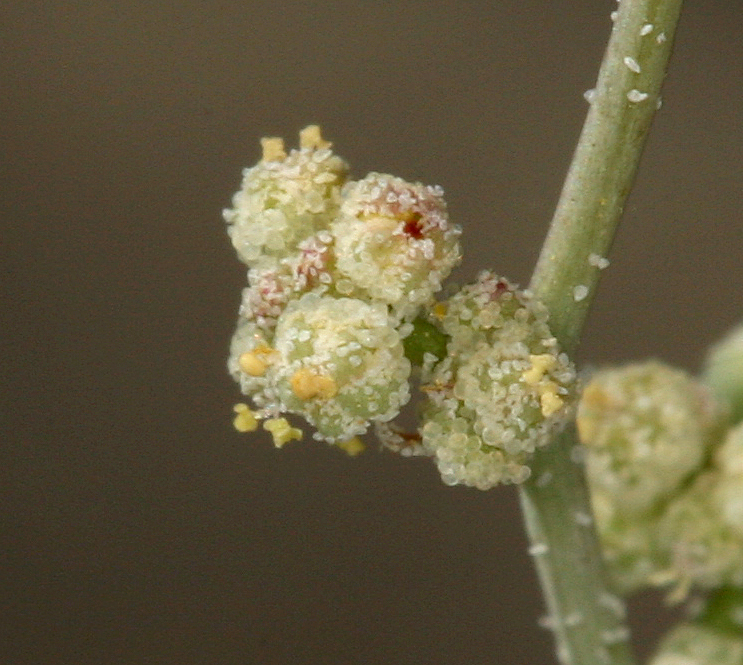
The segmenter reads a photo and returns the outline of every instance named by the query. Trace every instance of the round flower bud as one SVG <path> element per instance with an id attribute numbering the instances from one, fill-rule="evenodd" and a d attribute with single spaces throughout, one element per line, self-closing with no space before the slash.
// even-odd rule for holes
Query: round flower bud
<path id="1" fill-rule="evenodd" d="M 743 665 L 743 637 L 704 625 L 688 623 L 681 623 L 670 631 L 661 641 L 657 652 L 650 662 L 651 665 Z"/>
<path id="2" fill-rule="evenodd" d="M 489 273 L 482 273 L 476 283 L 465 287 L 442 307 L 442 329 L 450 337 L 446 357 L 424 379 L 423 390 L 429 398 L 423 409 L 422 443 L 435 457 L 444 482 L 488 489 L 499 483 L 523 482 L 530 474 L 528 459 L 535 449 L 546 444 L 568 419 L 576 378 L 575 370 L 565 354 L 560 353 L 555 339 L 548 330 L 546 310 L 525 291 L 520 291 L 505 280 Z"/>
<path id="3" fill-rule="evenodd" d="M 665 549 L 661 549 L 656 537 L 659 525 L 659 518 L 655 513 L 639 514 L 627 514 L 609 496 L 599 493 L 592 493 L 591 498 L 593 516 L 599 533 L 603 558 L 610 574 L 612 583 L 616 591 L 623 594 L 629 594 L 642 588 L 671 581 L 664 576 L 670 565 L 669 552 Z"/>
<path id="4" fill-rule="evenodd" d="M 371 173 L 361 180 L 348 183 L 343 189 L 339 217 L 329 228 L 335 239 L 336 265 L 336 287 L 341 294 L 350 295 L 364 294 L 389 304 L 398 316 L 414 316 L 441 286 L 442 281 L 461 258 L 458 241 L 461 229 L 450 224 L 440 188 L 411 183 L 389 175 Z"/>
<path id="5" fill-rule="evenodd" d="M 719 478 L 713 493 L 713 499 L 720 513 L 722 520 L 743 540 L 743 422 L 729 431 L 725 440 L 716 451 L 715 458 L 716 465 L 719 470 Z"/>
<path id="6" fill-rule="evenodd" d="M 720 416 L 708 391 L 684 372 L 654 361 L 598 371 L 585 388 L 578 406 L 577 423 L 580 440 L 588 448 L 587 473 L 592 494 L 601 494 L 616 505 L 616 510 L 629 515 L 650 511 L 660 502 L 667 500 L 705 461 L 711 443 L 719 434 Z"/>
<path id="7" fill-rule="evenodd" d="M 408 378 L 411 370 L 410 362 L 405 358 L 400 333 L 392 326 L 386 307 L 380 303 L 366 303 L 356 299 L 332 297 L 309 293 L 288 305 L 278 322 L 273 343 L 277 356 L 275 363 L 271 365 L 270 379 L 280 410 L 300 414 L 317 428 L 319 437 L 333 443 L 347 440 L 365 432 L 371 421 L 387 421 L 395 417 L 409 398 Z"/>
<path id="8" fill-rule="evenodd" d="M 263 139 L 264 158 L 255 166 L 244 171 L 241 188 L 233 197 L 233 207 L 224 211 L 224 217 L 229 226 L 229 233 L 239 258 L 250 267 L 273 268 L 278 260 L 295 254 L 300 243 L 320 230 L 327 228 L 338 211 L 341 187 L 346 180 L 348 169 L 347 163 L 331 152 L 329 143 L 321 139 L 317 126 L 311 126 L 300 132 L 300 149 L 285 153 L 281 139 Z"/>
<path id="9" fill-rule="evenodd" d="M 692 586 L 709 589 L 728 584 L 738 586 L 743 585 L 743 537 L 722 518 L 714 493 L 720 482 L 720 470 L 712 470 L 700 474 L 688 489 L 668 503 L 660 519 L 657 532 L 658 548 L 669 553 L 670 565 L 661 581 L 674 582 L 678 586 L 672 597 L 681 601 Z"/>
<path id="10" fill-rule="evenodd" d="M 718 398 L 723 402 L 729 405 L 733 424 L 743 420 L 743 324 L 732 330 L 719 342 L 711 348 L 706 359 L 703 377 Z"/>

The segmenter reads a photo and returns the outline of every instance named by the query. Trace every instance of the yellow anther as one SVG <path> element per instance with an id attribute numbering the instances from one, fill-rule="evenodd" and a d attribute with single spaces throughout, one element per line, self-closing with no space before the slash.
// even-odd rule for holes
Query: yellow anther
<path id="1" fill-rule="evenodd" d="M 437 319 L 442 320 L 447 312 L 447 305 L 444 303 L 437 303 L 433 308 L 433 314 Z"/>
<path id="2" fill-rule="evenodd" d="M 257 354 L 254 352 L 246 352 L 239 357 L 238 362 L 240 369 L 251 376 L 262 376 L 265 372 L 268 364 Z"/>
<path id="3" fill-rule="evenodd" d="M 275 447 L 280 448 L 292 440 L 300 440 L 303 435 L 303 431 L 297 428 L 293 428 L 285 418 L 273 418 L 265 421 L 262 428 L 271 433 Z"/>
<path id="4" fill-rule="evenodd" d="M 357 437 L 336 444 L 338 448 L 342 449 L 344 451 L 350 456 L 356 456 L 361 453 L 366 449 L 366 445 Z"/>
<path id="5" fill-rule="evenodd" d="M 254 414 L 245 403 L 240 403 L 233 406 L 233 411 L 237 414 L 233 421 L 233 425 L 236 430 L 240 432 L 250 432 L 255 431 L 258 427 L 258 421 Z"/>
<path id="6" fill-rule="evenodd" d="M 553 414 L 562 408 L 564 404 L 564 400 L 557 394 L 557 384 L 551 382 L 547 382 L 539 387 L 541 411 L 544 416 L 547 417 Z"/>
<path id="7" fill-rule="evenodd" d="M 524 371 L 522 375 L 525 383 L 529 385 L 536 385 L 543 377 L 545 373 L 555 368 L 557 364 L 557 358 L 551 354 L 542 354 L 538 355 L 530 355 L 531 369 Z"/>
<path id="8" fill-rule="evenodd" d="M 321 137 L 321 128 L 317 125 L 309 125 L 299 132 L 300 148 L 321 149 L 326 149 L 330 148 L 332 144 Z"/>
<path id="9" fill-rule="evenodd" d="M 265 344 L 261 344 L 252 350 L 241 355 L 238 359 L 239 366 L 242 371 L 252 376 L 262 376 L 270 363 L 269 355 L 275 352 L 273 349 Z"/>
<path id="10" fill-rule="evenodd" d="M 318 373 L 308 368 L 301 368 L 292 377 L 290 381 L 293 392 L 300 400 L 306 400 L 314 398 L 323 399 L 328 399 L 334 397 L 338 390 L 336 382 L 330 376 Z"/>
<path id="11" fill-rule="evenodd" d="M 284 143 L 282 138 L 276 137 L 261 138 L 262 154 L 262 161 L 273 162 L 278 162 L 283 161 L 286 157 L 286 153 L 284 149 Z"/>

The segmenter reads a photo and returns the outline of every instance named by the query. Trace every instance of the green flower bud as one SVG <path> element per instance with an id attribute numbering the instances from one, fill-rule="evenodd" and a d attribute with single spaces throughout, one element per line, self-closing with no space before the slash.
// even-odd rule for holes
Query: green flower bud
<path id="1" fill-rule="evenodd" d="M 424 379 L 423 389 L 429 398 L 423 408 L 422 443 L 435 457 L 444 482 L 488 489 L 500 483 L 523 482 L 530 474 L 528 460 L 535 449 L 548 443 L 568 419 L 576 380 L 575 370 L 565 354 L 561 353 L 547 325 L 547 311 L 527 293 L 518 290 L 505 280 L 485 271 L 476 283 L 465 287 L 447 302 L 434 310 L 441 315 L 443 331 L 450 337 L 446 357 Z"/>
<path id="2" fill-rule="evenodd" d="M 300 149 L 285 153 L 282 139 L 263 139 L 264 158 L 255 166 L 244 171 L 241 188 L 233 197 L 233 207 L 224 211 L 225 221 L 230 225 L 228 230 L 239 258 L 249 266 L 263 269 L 274 267 L 280 259 L 296 254 L 300 243 L 322 229 L 327 229 L 339 209 L 341 187 L 347 178 L 348 168 L 347 163 L 331 152 L 329 143 L 321 139 L 317 126 L 311 126 L 300 132 Z"/>
<path id="3" fill-rule="evenodd" d="M 719 399 L 730 406 L 733 424 L 743 420 L 743 324 L 732 330 L 719 342 L 710 349 L 705 362 L 703 377 Z"/>
<path id="4" fill-rule="evenodd" d="M 441 282 L 461 259 L 458 241 L 460 228 L 449 224 L 441 188 L 411 183 L 389 175 L 371 173 L 361 180 L 348 183 L 343 189 L 339 216 L 330 228 L 335 240 L 336 264 L 336 288 L 340 294 L 377 299 L 387 303 L 398 316 L 414 317 L 423 305 L 431 301 L 433 294 L 441 289 Z"/>
<path id="5" fill-rule="evenodd" d="M 606 494 L 592 492 L 591 499 L 594 518 L 600 536 L 603 558 L 609 571 L 614 589 L 620 594 L 628 594 L 644 587 L 668 582 L 666 572 L 670 566 L 669 552 L 665 549 L 661 549 L 656 537 L 659 526 L 659 515 L 655 512 L 636 514 L 624 512 L 619 505 Z"/>
<path id="6" fill-rule="evenodd" d="M 301 415 L 317 428 L 319 437 L 331 442 L 346 440 L 365 432 L 371 422 L 385 422 L 394 418 L 409 399 L 408 379 L 412 367 L 404 355 L 401 334 L 392 324 L 385 306 L 380 303 L 366 303 L 356 299 L 331 297 L 308 293 L 288 305 L 278 322 L 273 343 L 277 356 L 270 369 L 270 384 L 279 410 Z"/>
<path id="7" fill-rule="evenodd" d="M 616 505 L 617 511 L 630 515 L 648 512 L 675 492 L 691 474 L 700 468 L 707 456 L 711 442 L 719 435 L 720 413 L 707 390 L 685 373 L 654 361 L 597 371 L 583 392 L 578 407 L 577 422 L 580 439 L 588 448 L 587 473 L 592 495 L 603 494 Z"/>
<path id="8" fill-rule="evenodd" d="M 673 582 L 677 585 L 671 599 L 681 600 L 692 586 L 709 589 L 725 585 L 743 585 L 743 537 L 723 519 L 715 494 L 720 482 L 720 471 L 715 469 L 700 474 L 689 488 L 669 502 L 659 522 L 656 539 L 660 549 L 669 553 L 670 563 L 669 568 L 659 581 Z"/>
<path id="9" fill-rule="evenodd" d="M 743 422 L 729 431 L 723 444 L 716 450 L 715 457 L 716 466 L 719 470 L 719 478 L 714 490 L 712 497 L 724 523 L 737 533 L 743 541 Z"/>
<path id="10" fill-rule="evenodd" d="M 650 662 L 650 665 L 743 665 L 743 637 L 737 636 L 702 625 L 687 623 L 683 623 L 672 629 L 662 640 L 657 652 Z"/>

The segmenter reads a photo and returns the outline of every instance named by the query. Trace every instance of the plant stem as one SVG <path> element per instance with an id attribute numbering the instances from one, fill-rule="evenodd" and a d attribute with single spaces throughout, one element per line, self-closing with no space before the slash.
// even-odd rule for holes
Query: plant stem
<path id="1" fill-rule="evenodd" d="M 654 113 L 659 106 L 660 94 L 682 0 L 621 0 L 588 113 L 551 226 L 529 287 L 549 309 L 551 330 L 569 354 L 575 350 L 599 280 L 601 259 L 607 255 L 635 174 Z M 555 634 L 559 661 L 564 665 L 630 665 L 633 661 L 621 602 L 609 589 L 590 509 L 589 497 L 581 464 L 574 461 L 574 452 L 578 450 L 574 428 L 569 428 L 551 445 L 538 452 L 533 463 L 531 479 L 522 485 L 521 500 L 526 526 L 549 613 L 548 621 Z"/>
<path id="2" fill-rule="evenodd" d="M 682 0 L 623 0 L 620 4 L 586 120 L 544 245 L 529 286 L 550 310 L 550 326 L 565 350 L 571 352 L 576 347 L 601 271 L 589 261 L 590 256 L 604 257 L 608 252 L 638 165 L 648 132 L 660 99 L 660 90 L 670 53 Z M 586 297 L 576 301 L 575 287 L 587 287 Z M 648 96 L 634 103 L 630 98 L 639 99 L 634 93 Z"/>

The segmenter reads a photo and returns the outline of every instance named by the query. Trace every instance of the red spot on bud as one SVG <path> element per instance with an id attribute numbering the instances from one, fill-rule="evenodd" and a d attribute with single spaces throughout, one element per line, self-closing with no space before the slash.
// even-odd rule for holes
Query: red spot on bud
<path id="1" fill-rule="evenodd" d="M 414 212 L 408 214 L 405 219 L 403 230 L 405 234 L 414 239 L 423 239 L 423 227 L 421 223 L 422 214 Z"/>

